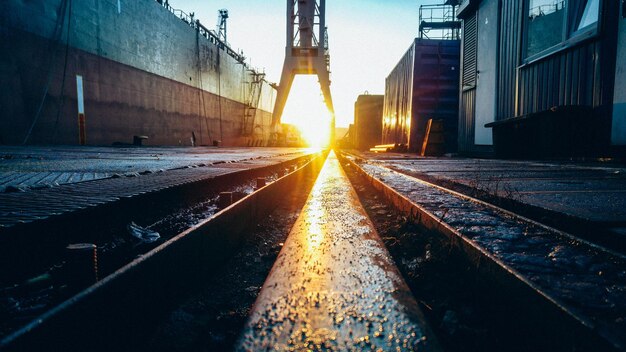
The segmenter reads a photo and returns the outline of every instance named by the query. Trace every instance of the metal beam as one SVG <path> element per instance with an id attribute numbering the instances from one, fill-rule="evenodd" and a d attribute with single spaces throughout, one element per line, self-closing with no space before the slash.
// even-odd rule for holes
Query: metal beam
<path id="1" fill-rule="evenodd" d="M 326 105 L 331 114 L 331 141 L 335 140 L 333 135 L 335 115 L 330 88 L 330 74 L 327 62 L 328 58 L 328 49 L 325 45 L 326 41 L 325 0 L 287 0 L 287 26 L 286 30 L 287 38 L 284 63 L 273 113 L 272 128 L 275 134 L 281 120 L 284 109 L 295 75 L 300 74 L 317 74 Z"/>

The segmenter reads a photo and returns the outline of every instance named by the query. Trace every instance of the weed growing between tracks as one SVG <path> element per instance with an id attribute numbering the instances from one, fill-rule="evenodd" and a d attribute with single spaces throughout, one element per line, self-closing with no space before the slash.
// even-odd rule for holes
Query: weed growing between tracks
<path id="1" fill-rule="evenodd" d="M 425 230 L 407 219 L 385 200 L 384 196 L 372 188 L 369 182 L 344 162 L 343 165 L 363 205 L 388 249 L 444 349 L 450 351 L 503 351 L 528 350 L 532 348 L 522 336 L 524 331 L 528 331 L 527 321 L 518 321 L 506 297 L 506 290 L 481 275 L 480 270 L 442 236 Z"/>

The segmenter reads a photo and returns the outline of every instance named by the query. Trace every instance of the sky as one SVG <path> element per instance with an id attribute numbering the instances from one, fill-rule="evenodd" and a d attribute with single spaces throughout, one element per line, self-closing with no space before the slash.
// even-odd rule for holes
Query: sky
<path id="1" fill-rule="evenodd" d="M 424 4 L 442 3 L 442 0 L 326 0 L 326 21 L 328 29 L 331 62 L 331 92 L 334 104 L 337 127 L 346 127 L 353 121 L 354 105 L 358 95 L 368 92 L 372 94 L 383 94 L 386 77 L 408 49 L 418 32 L 419 5 Z M 283 64 L 286 42 L 286 0 L 169 0 L 171 6 L 189 13 L 194 12 L 197 18 L 208 28 L 214 28 L 217 24 L 218 10 L 224 8 L 229 10 L 227 36 L 232 49 L 243 51 L 250 65 L 266 72 L 268 82 L 279 82 Z M 282 120 L 297 112 L 296 94 L 302 99 L 322 99 L 316 84 L 311 78 L 297 76 Z M 310 93 L 311 84 L 315 85 L 315 93 Z"/>

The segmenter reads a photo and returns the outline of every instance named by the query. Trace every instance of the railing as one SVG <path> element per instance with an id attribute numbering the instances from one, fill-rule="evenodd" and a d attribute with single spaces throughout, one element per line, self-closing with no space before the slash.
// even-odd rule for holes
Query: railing
<path id="1" fill-rule="evenodd" d="M 552 4 L 548 4 L 536 6 L 529 9 L 529 13 L 528 15 L 530 19 L 534 19 L 536 17 L 547 15 L 553 13 L 564 10 L 565 6 L 565 0 L 554 0 Z"/>
<path id="2" fill-rule="evenodd" d="M 237 62 L 243 65 L 247 68 L 248 66 L 243 55 L 234 51 L 226 42 L 222 41 L 214 31 L 208 29 L 200 23 L 200 21 L 195 18 L 195 13 L 188 14 L 181 10 L 171 7 L 168 0 L 154 0 L 159 4 L 169 11 L 192 28 L 196 29 L 199 33 L 201 35 L 224 51 L 230 56 L 234 58 Z"/>
<path id="3" fill-rule="evenodd" d="M 419 10 L 420 25 L 419 28 L 419 37 L 427 39 L 452 40 L 460 40 L 460 22 L 456 18 L 456 9 L 457 5 L 420 5 Z"/>

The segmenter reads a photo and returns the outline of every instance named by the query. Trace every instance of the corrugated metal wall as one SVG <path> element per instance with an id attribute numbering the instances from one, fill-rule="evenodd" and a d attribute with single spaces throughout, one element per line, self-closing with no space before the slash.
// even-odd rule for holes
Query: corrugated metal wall
<path id="1" fill-rule="evenodd" d="M 600 69 L 602 62 L 598 59 L 602 56 L 601 45 L 596 41 L 592 41 L 584 45 L 554 55 L 544 60 L 519 68 L 519 89 L 520 93 L 518 115 L 523 115 L 535 112 L 543 111 L 555 106 L 570 105 L 583 105 L 596 107 L 602 104 L 602 79 Z"/>
<path id="2" fill-rule="evenodd" d="M 518 106 L 515 110 L 515 68 L 521 63 L 520 49 L 523 42 L 522 34 L 523 2 L 515 0 L 502 0 L 502 13 L 503 19 L 501 29 L 500 70 L 499 90 L 501 96 L 498 102 L 498 119 L 502 119 L 546 110 L 555 106 L 570 105 L 580 105 L 596 107 L 610 104 L 613 90 L 615 50 L 615 28 L 618 6 L 617 1 L 603 1 L 599 35 L 572 47 L 549 55 L 542 59 L 519 67 L 517 80 L 518 97 Z"/>
<path id="3" fill-rule="evenodd" d="M 418 151 L 422 146 L 428 119 L 442 120 L 444 125 L 444 136 L 447 152 L 455 152 L 457 148 L 457 139 L 459 96 L 460 42 L 456 40 L 436 40 L 416 39 L 415 46 L 415 59 L 413 77 L 412 115 L 409 147 L 413 151 Z"/>
<path id="4" fill-rule="evenodd" d="M 356 149 L 363 150 L 367 150 L 381 143 L 383 107 L 384 99 L 384 95 L 359 95 L 355 104 L 355 111 L 353 132 L 355 136 L 353 143 Z"/>
<path id="5" fill-rule="evenodd" d="M 517 68 L 520 60 L 522 15 L 523 1 L 515 0 L 503 0 L 501 9 L 500 34 L 500 49 L 498 57 L 499 62 L 498 77 L 498 99 L 496 107 L 496 120 L 508 118 L 516 115 L 516 100 Z"/>
<path id="6" fill-rule="evenodd" d="M 459 137 L 458 141 L 459 145 L 459 152 L 466 153 L 474 152 L 474 131 L 476 91 L 475 87 L 463 91 L 461 95 L 461 108 L 458 128 L 459 132 Z"/>
<path id="7" fill-rule="evenodd" d="M 594 116 L 589 116 L 604 124 L 610 118 L 614 81 L 616 46 L 616 30 L 619 5 L 617 1 L 611 0 L 602 1 L 598 35 L 529 63 L 523 64 L 522 50 L 524 39 L 523 19 L 525 15 L 524 6 L 525 1 L 515 0 L 484 0 L 488 1 L 501 1 L 501 16 L 498 61 L 498 97 L 496 103 L 496 121 L 547 110 L 553 107 L 571 105 L 590 106 L 595 109 Z M 459 149 L 463 152 L 475 152 L 478 148 L 473 144 L 475 99 L 480 99 L 471 88 L 475 82 L 476 58 L 475 42 L 477 10 L 475 8 L 464 14 L 463 29 L 462 89 L 459 119 Z"/>
<path id="8" fill-rule="evenodd" d="M 386 85 L 383 118 L 383 144 L 402 144 L 412 151 L 417 151 L 421 148 L 428 119 L 436 119 L 443 120 L 447 151 L 456 151 L 457 142 L 459 69 L 460 63 L 460 41 L 443 40 L 416 39 L 413 44 L 387 78 Z"/>
<path id="9" fill-rule="evenodd" d="M 476 87 L 477 53 L 477 16 L 474 12 L 470 17 L 464 19 L 462 31 L 463 35 L 462 42 L 461 93 L 458 131 L 458 144 L 459 152 L 466 153 L 471 153 L 474 149 L 474 135 L 475 113 Z"/>
<path id="10" fill-rule="evenodd" d="M 382 138 L 384 144 L 398 144 L 409 145 L 409 133 L 411 114 L 414 59 L 414 45 L 413 43 L 386 79 L 385 94 L 383 112 L 383 127 Z"/>
<path id="11" fill-rule="evenodd" d="M 583 142 L 598 153 L 604 153 L 610 144 L 612 105 L 615 75 L 616 41 L 616 29 L 619 5 L 617 1 L 602 1 L 599 35 L 576 44 L 569 48 L 549 55 L 542 59 L 519 67 L 518 71 L 517 96 L 518 101 L 514 116 L 509 114 L 510 106 L 503 108 L 499 119 L 545 111 L 557 106 L 590 106 L 595 110 L 586 118 L 588 122 L 585 128 L 590 138 Z M 519 34 L 523 31 L 515 30 L 516 26 L 506 26 L 503 30 L 504 35 L 518 34 L 502 51 L 522 41 Z M 504 9 L 508 11 L 507 16 L 516 16 L 519 6 L 512 5 Z M 515 57 L 504 57 L 500 65 L 508 64 Z M 545 133 L 560 133 L 557 131 L 545 131 Z"/>

